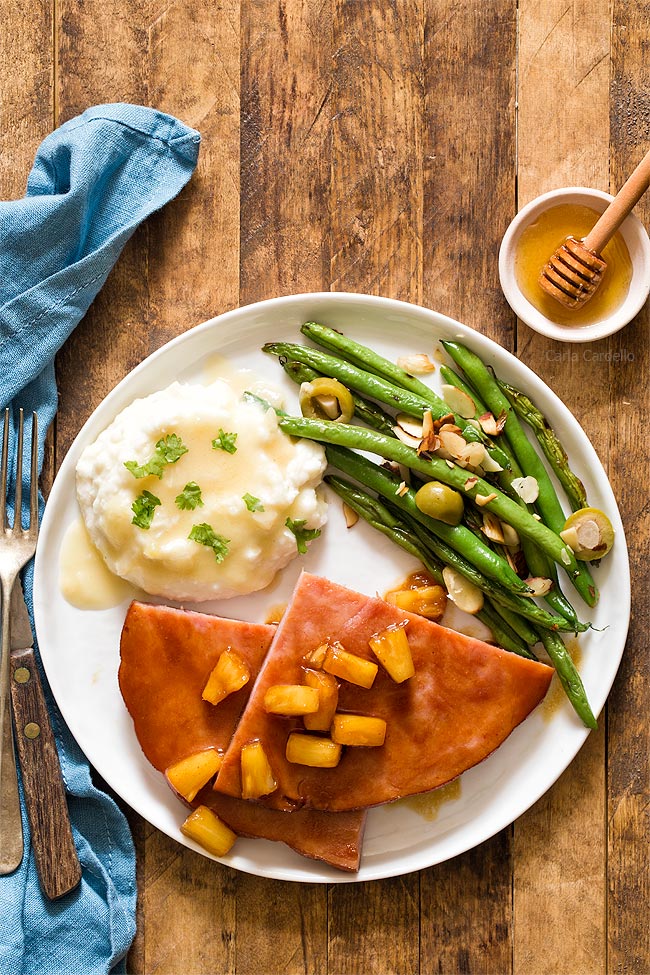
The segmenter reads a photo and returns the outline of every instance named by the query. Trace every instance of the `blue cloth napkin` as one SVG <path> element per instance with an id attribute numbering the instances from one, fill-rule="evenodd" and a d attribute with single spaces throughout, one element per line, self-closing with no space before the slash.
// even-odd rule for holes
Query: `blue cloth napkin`
<path id="1" fill-rule="evenodd" d="M 17 407 L 38 411 L 40 427 L 39 462 L 43 460 L 43 439 L 55 412 L 57 400 L 53 361 L 55 354 L 84 315 L 133 232 L 144 219 L 175 196 L 191 177 L 197 161 L 200 135 L 168 115 L 138 106 L 118 104 L 93 107 L 50 134 L 39 147 L 23 200 L 0 202 L 0 409 L 11 407 L 11 455 L 14 459 Z M 5 975 L 91 975 L 124 969 L 124 959 L 135 932 L 135 856 L 128 824 L 116 804 L 93 785 L 88 764 L 47 694 L 67 791 L 75 841 L 84 873 L 80 887 L 56 902 L 49 902 L 41 892 L 29 843 L 29 824 L 22 808 L 27 853 L 16 873 L 0 878 L 0 971 Z M 31 610 L 32 567 L 25 572 L 25 592 Z"/>

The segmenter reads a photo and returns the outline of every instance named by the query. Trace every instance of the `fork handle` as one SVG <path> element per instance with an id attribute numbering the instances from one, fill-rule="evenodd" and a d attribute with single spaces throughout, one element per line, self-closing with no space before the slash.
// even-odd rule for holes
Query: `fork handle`
<path id="1" fill-rule="evenodd" d="M 18 788 L 16 761 L 13 738 L 11 702 L 9 692 L 9 601 L 5 594 L 11 590 L 3 578 L 2 593 L 2 651 L 0 661 L 0 833 L 0 877 L 15 871 L 21 863 L 24 849 L 21 812 Z"/>
<path id="2" fill-rule="evenodd" d="M 77 886 L 81 878 L 81 869 L 72 834 L 66 798 L 57 751 L 34 654 L 32 649 L 18 649 L 11 653 L 11 688 L 15 726 L 15 735 L 21 768 L 25 801 L 31 828 L 31 841 L 42 890 L 52 900 L 62 897 Z"/>

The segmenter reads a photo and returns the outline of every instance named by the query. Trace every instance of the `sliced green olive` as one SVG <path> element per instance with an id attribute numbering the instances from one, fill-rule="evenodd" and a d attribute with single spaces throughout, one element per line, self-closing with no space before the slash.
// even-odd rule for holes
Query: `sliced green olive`
<path id="1" fill-rule="evenodd" d="M 462 519 L 464 510 L 463 498 L 461 494 L 443 483 L 435 481 L 431 481 L 424 484 L 417 492 L 415 496 L 415 501 L 419 510 L 433 518 L 453 526 L 458 525 Z"/>
<path id="2" fill-rule="evenodd" d="M 354 401 L 351 393 L 342 383 L 335 379 L 327 377 L 318 377 L 308 382 L 301 384 L 299 398 L 300 408 L 303 416 L 312 419 L 327 420 L 343 423 L 349 423 L 354 413 Z"/>
<path id="3" fill-rule="evenodd" d="M 573 551 L 577 559 L 584 561 L 593 561 L 601 558 L 609 552 L 614 542 L 614 530 L 608 517 L 601 510 L 591 507 L 587 507 L 574 512 L 567 520 L 563 529 L 560 533 L 560 537 Z"/>

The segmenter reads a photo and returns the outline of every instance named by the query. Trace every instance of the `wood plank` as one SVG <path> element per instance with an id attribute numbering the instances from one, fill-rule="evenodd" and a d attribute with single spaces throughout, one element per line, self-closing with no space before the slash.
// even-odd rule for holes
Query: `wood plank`
<path id="1" fill-rule="evenodd" d="M 24 195 L 28 175 L 39 144 L 52 129 L 54 107 L 53 102 L 52 73 L 53 56 L 51 39 L 52 35 L 53 0 L 17 0 L 3 10 L 3 28 L 0 32 L 0 75 L 2 95 L 2 126 L 0 130 L 0 197 L 4 200 L 19 198 Z M 23 29 L 26 22 L 30 25 L 28 30 Z"/>
<path id="2" fill-rule="evenodd" d="M 89 104 L 105 101 L 128 101 L 147 104 L 171 113 L 202 132 L 203 143 L 196 174 L 181 195 L 136 232 L 87 316 L 58 359 L 61 395 L 58 445 L 61 456 L 85 417 L 124 374 L 156 348 L 185 329 L 218 312 L 238 305 L 239 279 L 239 4 L 234 0 L 209 7 L 200 1 L 161 8 L 145 3 L 125 5 L 115 0 L 89 11 L 77 4 L 59 3 L 58 99 L 60 120 L 75 115 Z M 234 971 L 235 905 L 232 872 L 188 851 L 130 814 L 138 852 L 138 934 L 129 958 L 129 971 L 138 972 Z M 224 937 L 214 939 L 214 916 L 220 916 Z M 217 264 L 218 273 L 205 273 Z"/>
<path id="3" fill-rule="evenodd" d="M 332 247 L 331 266 L 332 290 L 368 292 L 419 302 L 422 294 L 421 230 L 422 171 L 421 167 L 423 6 L 418 0 L 398 4 L 362 4 L 337 0 L 333 14 L 334 64 L 332 102 L 332 146 L 330 211 Z M 337 885 L 329 892 L 329 971 L 341 975 L 360 972 L 381 975 L 419 971 L 419 887 L 417 874 L 361 885 Z"/>
<path id="4" fill-rule="evenodd" d="M 24 195 L 28 176 L 38 147 L 44 138 L 52 131 L 54 118 L 53 64 L 54 60 L 52 40 L 54 0 L 16 0 L 3 13 L 3 28 L 0 32 L 0 82 L 2 117 L 0 132 L 0 199 L 5 200 L 18 199 Z M 46 443 L 41 485 L 46 494 L 51 485 L 55 470 L 53 425 Z M 29 30 L 24 29 L 24 24 L 29 24 Z"/>
<path id="5" fill-rule="evenodd" d="M 329 181 L 330 64 L 332 45 L 329 3 L 316 0 L 282 0 L 276 4 L 258 0 L 242 7 L 242 52 L 241 221 L 241 304 L 279 295 L 329 289 L 329 263 L 327 198 Z"/>
<path id="6" fill-rule="evenodd" d="M 633 599 L 630 631 L 624 659 L 608 705 L 608 879 L 609 895 L 607 917 L 608 943 L 607 971 L 613 975 L 650 971 L 650 933 L 646 920 L 650 898 L 650 881 L 647 868 L 647 852 L 650 846 L 650 820 L 648 816 L 648 784 L 650 773 L 650 739 L 647 716 L 650 670 L 648 649 L 649 613 L 647 604 L 650 526 L 648 522 L 646 481 L 643 464 L 631 464 L 628 458 L 642 441 L 650 419 L 648 396 L 650 381 L 648 374 L 650 316 L 647 305 L 612 345 L 616 350 L 627 351 L 626 357 L 609 365 L 612 408 L 609 420 L 612 486 L 621 505 L 630 551 Z M 649 147 L 643 110 L 646 88 L 646 59 L 642 28 L 650 15 L 650 3 L 629 4 L 618 0 L 613 6 L 611 97 L 611 193 L 616 192 Z M 634 209 L 647 228 L 650 220 L 650 207 L 647 197 Z"/>
<path id="7" fill-rule="evenodd" d="M 328 4 L 299 0 L 271 3 L 259 1 L 242 5 L 241 34 L 242 63 L 241 68 L 241 253 L 240 304 L 284 294 L 329 289 L 327 198 L 329 175 L 329 70 L 331 38 Z M 326 887 L 287 883 L 239 874 L 234 881 L 238 907 L 236 922 L 236 968 L 238 975 L 276 975 L 325 975 L 327 969 L 326 916 Z"/>
<path id="8" fill-rule="evenodd" d="M 514 209 L 516 11 L 513 4 L 501 2 L 450 2 L 430 6 L 426 34 L 426 109 L 424 203 L 424 303 L 489 335 L 509 349 L 513 340 L 514 317 L 503 299 L 498 280 L 497 261 L 499 243 Z M 507 829 L 471 852 L 423 872 L 421 879 L 421 971 L 503 973 L 511 971 L 511 923 L 512 829 Z"/>
<path id="9" fill-rule="evenodd" d="M 336 0 L 334 16 L 334 47 L 335 51 L 332 138 L 332 188 L 330 205 L 332 228 L 332 291 L 359 291 L 419 302 L 422 294 L 422 180 L 423 44 L 424 18 L 422 0 L 408 0 L 400 5 L 360 4 L 350 0 Z"/>
<path id="10" fill-rule="evenodd" d="M 517 935 L 514 948 L 514 973 L 527 972 L 533 967 L 552 973 L 603 973 L 606 965 L 605 900 L 606 851 L 602 832 L 605 819 L 604 721 L 601 717 L 601 731 L 593 735 L 556 786 L 515 824 L 514 925 Z M 520 207 L 538 194 L 559 186 L 584 185 L 607 189 L 608 165 L 608 93 L 610 12 L 608 0 L 568 4 L 555 0 L 542 6 L 529 0 L 520 2 L 518 168 L 518 203 Z M 583 425 L 606 466 L 608 462 L 608 419 L 611 408 L 606 364 L 595 359 L 587 345 L 569 349 L 545 340 L 522 324 L 518 330 L 518 355 L 557 392 Z M 552 105 L 562 105 L 562 111 L 549 111 Z"/>
<path id="11" fill-rule="evenodd" d="M 514 318 L 501 292 L 498 275 L 498 252 L 501 239 L 514 212 L 515 136 L 515 79 L 517 23 L 515 6 L 506 0 L 492 0 L 480 4 L 447 0 L 430 7 L 426 36 L 426 107 L 427 129 L 425 138 L 424 227 L 425 304 L 460 320 L 511 349 L 514 341 Z"/>

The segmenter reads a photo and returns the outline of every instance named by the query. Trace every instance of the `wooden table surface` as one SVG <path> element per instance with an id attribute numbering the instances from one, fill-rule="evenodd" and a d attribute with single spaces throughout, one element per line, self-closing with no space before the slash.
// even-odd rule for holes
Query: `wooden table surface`
<path id="1" fill-rule="evenodd" d="M 465 322 L 514 352 L 553 387 L 583 425 L 608 470 L 630 540 L 633 606 L 629 644 L 599 728 L 555 786 L 515 824 L 462 857 L 404 877 L 358 885 L 299 885 L 242 875 L 188 851 L 130 813 L 138 854 L 139 900 L 137 936 L 129 957 L 129 973 L 184 975 L 346 975 L 350 973 L 491 973 L 649 974 L 648 617 L 647 600 L 650 530 L 645 439 L 650 419 L 647 310 L 612 340 L 570 347 L 546 341 L 515 320 L 498 286 L 497 257 L 500 239 L 516 210 L 542 191 L 570 184 L 616 190 L 647 149 L 647 29 L 650 17 L 648 0 L 350 0 L 101 0 L 16 0 L 4 6 L 0 40 L 1 198 L 21 197 L 36 148 L 48 131 L 94 103 L 127 101 L 156 106 L 201 130 L 202 145 L 197 172 L 180 196 L 136 233 L 87 316 L 58 357 L 60 409 L 52 442 L 51 468 L 54 472 L 83 421 L 123 375 L 167 340 L 215 314 L 267 297 L 318 290 L 370 292 L 420 303 Z M 650 204 L 641 202 L 635 211 L 648 222 Z"/>

